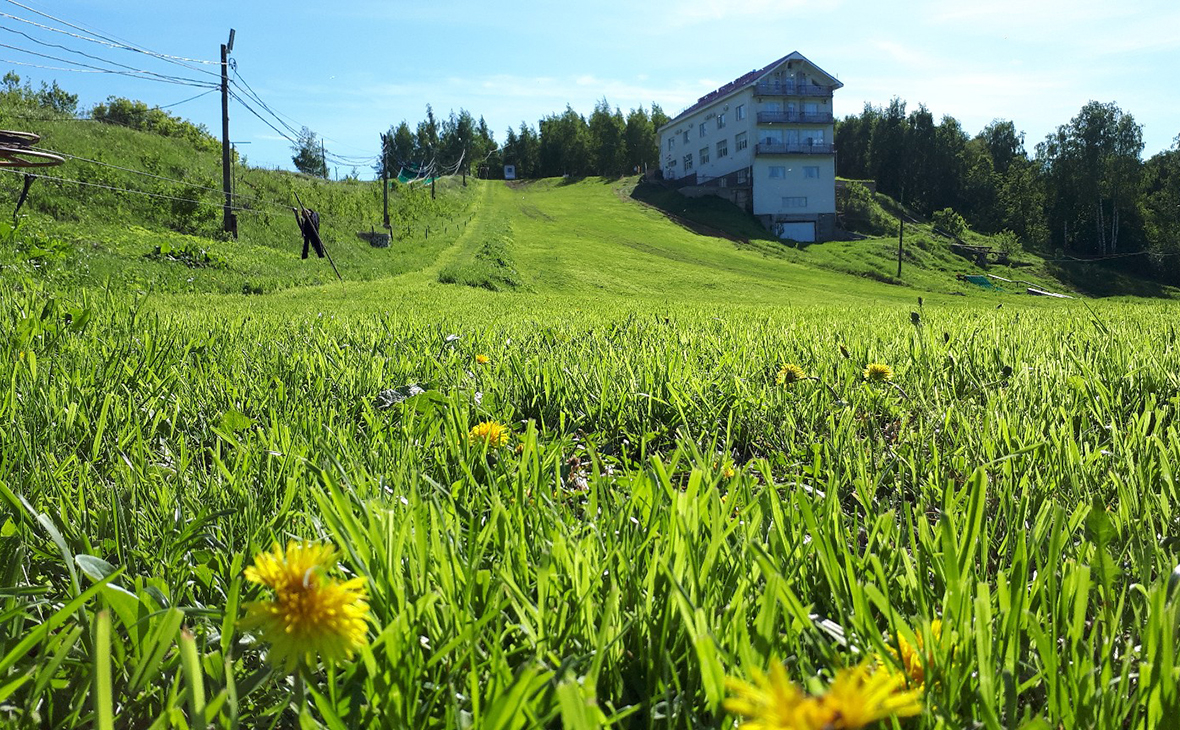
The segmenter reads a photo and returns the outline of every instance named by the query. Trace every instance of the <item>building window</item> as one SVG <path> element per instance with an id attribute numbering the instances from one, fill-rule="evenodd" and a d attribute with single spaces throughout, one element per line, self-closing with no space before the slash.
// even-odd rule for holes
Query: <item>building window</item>
<path id="1" fill-rule="evenodd" d="M 675 137 L 673 136 L 667 139 L 667 148 L 670 152 L 670 150 L 674 149 L 675 141 Z"/>
<path id="2" fill-rule="evenodd" d="M 817 179 L 820 177 L 819 168 L 818 166 L 804 166 L 803 169 L 804 173 L 804 177 L 810 179 Z"/>
<path id="3" fill-rule="evenodd" d="M 769 169 L 769 178 L 774 179 L 781 179 L 785 178 L 785 166 L 772 166 L 767 169 Z"/>
<path id="4" fill-rule="evenodd" d="M 727 156 L 728 154 L 728 140 L 722 140 L 716 144 L 716 153 L 719 160 Z"/>
<path id="5" fill-rule="evenodd" d="M 786 209 L 797 208 L 807 208 L 807 197 L 801 196 L 796 197 L 782 197 L 782 208 Z"/>
<path id="6" fill-rule="evenodd" d="M 717 122 L 717 129 L 723 129 L 726 125 L 725 113 L 719 113 L 716 118 Z"/>
<path id="7" fill-rule="evenodd" d="M 699 124 L 699 136 L 704 137 L 707 131 L 707 125 L 704 121 Z"/>
<path id="8" fill-rule="evenodd" d="M 699 149 L 699 160 L 701 165 L 707 164 L 710 160 L 709 149 L 707 146 Z"/>
<path id="9" fill-rule="evenodd" d="M 686 171 L 693 168 L 693 159 L 691 153 L 688 154 L 683 157 L 684 164 L 684 168 Z"/>
<path id="10" fill-rule="evenodd" d="M 746 114 L 745 105 L 741 104 L 736 106 L 735 113 L 735 118 L 738 120 L 742 120 L 746 118 Z"/>
<path id="11" fill-rule="evenodd" d="M 735 147 L 736 151 L 740 151 L 746 149 L 748 145 L 748 138 L 746 132 L 743 132 L 735 135 Z"/>
<path id="12" fill-rule="evenodd" d="M 690 134 L 688 130 L 683 131 L 683 141 L 686 145 L 688 143 L 690 138 Z"/>

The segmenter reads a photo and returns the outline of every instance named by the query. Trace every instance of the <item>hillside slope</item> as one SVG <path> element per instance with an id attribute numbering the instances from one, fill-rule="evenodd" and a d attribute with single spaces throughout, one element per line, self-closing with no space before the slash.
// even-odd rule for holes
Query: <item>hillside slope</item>
<path id="1" fill-rule="evenodd" d="M 396 241 L 389 249 L 374 249 L 356 234 L 381 228 L 382 216 L 381 183 L 352 180 L 326 181 L 294 173 L 236 164 L 234 172 L 240 238 L 231 241 L 221 233 L 222 211 L 220 153 L 185 140 L 81 119 L 29 120 L 20 116 L 7 117 L 0 108 L 0 127 L 33 130 L 42 137 L 39 147 L 67 155 L 64 165 L 41 170 L 22 211 L 22 229 L 9 246 L 0 247 L 0 262 L 9 272 L 29 274 L 63 286 L 89 285 L 180 292 L 258 292 L 333 281 L 336 277 L 326 261 L 300 261 L 302 242 L 293 212 L 296 198 L 321 213 L 321 232 L 329 251 L 346 279 L 369 280 L 426 267 L 457 237 L 460 224 L 475 201 L 474 189 L 462 187 L 458 181 L 441 181 L 435 200 L 423 186 L 394 186 L 389 204 Z M 21 188 L 21 178 L 9 170 L 0 177 L 0 206 L 11 212 Z"/>
<path id="2" fill-rule="evenodd" d="M 381 184 L 351 180 L 330 182 L 288 172 L 235 165 L 240 238 L 228 241 L 220 232 L 220 157 L 210 146 L 85 120 L 69 119 L 25 121 L 0 112 L 0 125 L 30 127 L 43 136 L 41 146 L 69 156 L 65 165 L 45 171 L 22 211 L 22 227 L 0 250 L 0 264 L 6 272 L 68 287 L 89 286 L 173 292 L 258 293 L 335 281 L 327 262 L 300 259 L 301 240 L 291 211 L 296 197 L 321 212 L 327 247 L 346 282 L 400 277 L 399 285 L 444 283 L 533 292 L 681 298 L 719 301 L 788 303 L 833 297 L 910 298 L 919 293 L 993 297 L 999 294 L 1024 294 L 1025 282 L 1055 291 L 1069 290 L 1038 257 L 1020 256 L 1020 267 L 991 267 L 986 271 L 950 251 L 949 243 L 924 224 L 909 227 L 900 279 L 896 271 L 896 241 L 892 236 L 800 246 L 775 240 L 743 212 L 716 200 L 686 200 L 671 191 L 640 194 L 635 178 L 502 182 L 442 180 L 433 198 L 423 186 L 394 186 L 390 202 L 395 240 L 389 249 L 374 249 L 356 234 L 381 227 Z M 10 172 L 0 178 L 0 205 L 14 206 L 22 181 Z M 957 274 L 994 274 L 1014 282 L 987 289 L 955 279 Z M 1169 290 L 1125 284 L 1122 290 L 1168 296 Z M 685 219 L 709 222 L 710 226 L 686 225 Z"/>

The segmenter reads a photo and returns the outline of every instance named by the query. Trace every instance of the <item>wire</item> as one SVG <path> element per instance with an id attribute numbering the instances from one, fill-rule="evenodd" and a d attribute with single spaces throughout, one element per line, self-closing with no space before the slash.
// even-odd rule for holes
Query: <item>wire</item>
<path id="1" fill-rule="evenodd" d="M 297 145 L 296 140 L 291 137 L 285 132 L 274 125 L 251 107 L 240 95 L 231 90 L 230 95 L 255 116 L 282 137 L 293 144 Z"/>
<path id="2" fill-rule="evenodd" d="M 188 64 L 220 65 L 219 62 L 200 59 L 194 59 L 159 53 L 145 48 L 122 42 L 97 30 L 85 28 L 27 6 L 13 0 L 6 0 L 11 4 L 40 16 L 85 33 L 90 33 L 98 37 L 81 36 L 15 16 L 3 14 L 7 17 L 55 32 L 62 33 L 80 39 L 118 49 L 136 52 L 161 59 L 197 71 L 216 76 L 215 72 L 194 67 Z"/>
<path id="3" fill-rule="evenodd" d="M 70 48 L 64 45 L 46 42 L 21 31 L 6 27 L 0 25 L 0 30 L 19 35 L 33 42 L 45 47 L 56 48 L 88 58 L 99 62 L 106 63 L 129 70 L 146 73 L 151 73 L 134 67 Z M 30 54 L 32 52 L 26 50 L 10 46 L 5 46 L 16 50 L 20 50 Z"/>
<path id="4" fill-rule="evenodd" d="M 215 92 L 219 89 L 215 88 L 212 88 L 194 96 L 166 105 L 153 107 L 156 109 L 162 110 L 181 105 Z"/>
<path id="5" fill-rule="evenodd" d="M 220 188 L 216 188 L 178 179 L 147 172 L 87 158 L 59 151 L 43 149 L 47 152 L 71 159 L 135 174 L 150 178 L 186 185 L 190 187 L 211 191 L 220 195 L 225 192 Z M 278 207 L 290 207 L 252 195 L 234 193 L 235 197 L 247 198 Z"/>
<path id="6" fill-rule="evenodd" d="M 234 76 L 231 83 L 240 89 L 261 108 L 272 116 L 293 135 L 297 137 L 301 134 L 301 130 L 297 130 L 292 124 L 306 127 L 297 120 L 272 108 L 260 96 L 241 75 L 236 62 L 232 58 L 229 64 Z M 362 164 L 374 161 L 379 157 L 375 155 L 360 156 L 356 155 L 342 155 L 328 152 L 328 157 L 333 157 L 344 164 Z M 362 149 L 342 143 L 327 136 L 320 135 L 325 141 L 355 149 Z M 291 123 L 287 123 L 284 118 Z"/>
<path id="7" fill-rule="evenodd" d="M 175 196 L 107 185 L 33 173 L 26 173 L 22 171 L 10 168 L 0 167 L 0 172 L 7 172 L 20 175 L 30 174 L 34 177 L 46 180 L 70 183 L 89 187 L 93 187 L 118 192 L 192 203 L 199 205 L 210 205 L 214 207 L 224 207 L 220 204 L 213 202 Z M 229 206 L 232 210 L 241 211 L 257 214 L 263 214 L 266 212 L 237 206 Z"/>
<path id="8" fill-rule="evenodd" d="M 0 58 L 0 63 L 4 63 L 46 70 L 87 73 L 102 73 L 101 71 L 97 71 L 74 68 L 65 68 L 41 65 L 32 63 Z"/>
<path id="9" fill-rule="evenodd" d="M 86 69 L 92 69 L 96 72 L 107 73 L 148 79 L 152 80 L 206 88 L 216 88 L 213 84 L 192 79 L 161 74 L 145 70 L 134 69 L 134 67 L 127 66 L 131 71 L 123 70 L 107 69 L 61 57 L 45 54 L 11 45 L 0 43 L 0 47 L 6 48 L 31 55 L 77 66 Z M 105 61 L 109 63 L 115 62 Z"/>

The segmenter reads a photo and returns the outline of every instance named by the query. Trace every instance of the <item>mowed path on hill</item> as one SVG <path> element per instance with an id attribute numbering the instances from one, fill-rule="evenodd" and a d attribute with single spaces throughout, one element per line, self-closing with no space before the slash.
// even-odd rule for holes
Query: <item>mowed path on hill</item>
<path id="1" fill-rule="evenodd" d="M 540 294 L 598 298 L 633 297 L 722 303 L 789 305 L 839 301 L 912 300 L 915 291 L 794 263 L 774 254 L 774 244 L 749 245 L 690 231 L 661 213 L 630 198 L 625 181 L 592 179 L 570 182 L 554 179 L 515 183 L 485 182 L 464 235 L 432 266 L 372 285 L 376 288 L 411 285 L 446 286 L 437 282 L 437 273 L 444 265 L 473 260 L 486 236 L 506 235 L 508 252 L 524 285 L 509 296 Z"/>
<path id="2" fill-rule="evenodd" d="M 632 180 L 585 179 L 574 181 L 555 179 L 515 182 L 471 180 L 470 203 L 462 219 L 450 222 L 453 239 L 422 265 L 405 273 L 365 282 L 351 281 L 345 271 L 346 283 L 291 288 L 262 297 L 288 314 L 316 310 L 358 313 L 413 309 L 461 311 L 472 305 L 489 311 L 575 309 L 585 306 L 614 305 L 628 310 L 667 305 L 780 309 L 801 306 L 869 306 L 913 308 L 918 297 L 951 305 L 995 307 L 996 295 L 983 291 L 955 297 L 920 286 L 899 286 L 797 262 L 801 254 L 788 244 L 765 239 L 745 243 L 689 230 L 660 211 L 630 198 Z M 496 244 L 492 253 L 519 282 L 517 287 L 494 291 L 439 281 L 442 271 L 473 264 L 489 255 L 488 242 Z M 242 306 L 236 295 L 212 303 L 207 295 L 180 295 L 171 302 L 185 309 L 215 308 L 227 314 Z M 1017 306 L 1041 307 L 1058 305 L 1026 297 L 1002 297 Z M 911 274 L 924 273 L 921 283 L 953 279 L 950 274 L 910 269 Z M 396 240 L 389 255 L 401 255 Z"/>

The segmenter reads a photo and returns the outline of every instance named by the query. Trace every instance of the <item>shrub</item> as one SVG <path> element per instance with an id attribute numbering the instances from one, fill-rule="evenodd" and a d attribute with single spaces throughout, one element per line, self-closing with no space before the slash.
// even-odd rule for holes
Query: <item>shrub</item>
<path id="1" fill-rule="evenodd" d="M 1002 251 L 1010 256 L 1021 252 L 1023 248 L 1020 240 L 1014 232 L 1008 229 L 1005 229 L 993 237 L 995 245 Z"/>
<path id="2" fill-rule="evenodd" d="M 149 107 L 143 102 L 112 96 L 104 103 L 97 104 L 91 112 L 91 118 L 97 121 L 123 126 L 168 137 L 184 139 L 193 144 L 197 149 L 205 151 L 220 151 L 220 141 L 210 133 L 204 125 L 193 123 L 157 108 Z"/>
<path id="3" fill-rule="evenodd" d="M 960 238 L 967 232 L 967 225 L 965 219 L 949 207 L 936 212 L 932 216 L 932 221 L 936 227 L 956 238 Z"/>
<path id="4" fill-rule="evenodd" d="M 849 230 L 872 235 L 885 235 L 894 229 L 894 222 L 875 199 L 873 193 L 869 191 L 867 187 L 857 182 L 849 182 L 846 189 L 845 224 Z"/>

